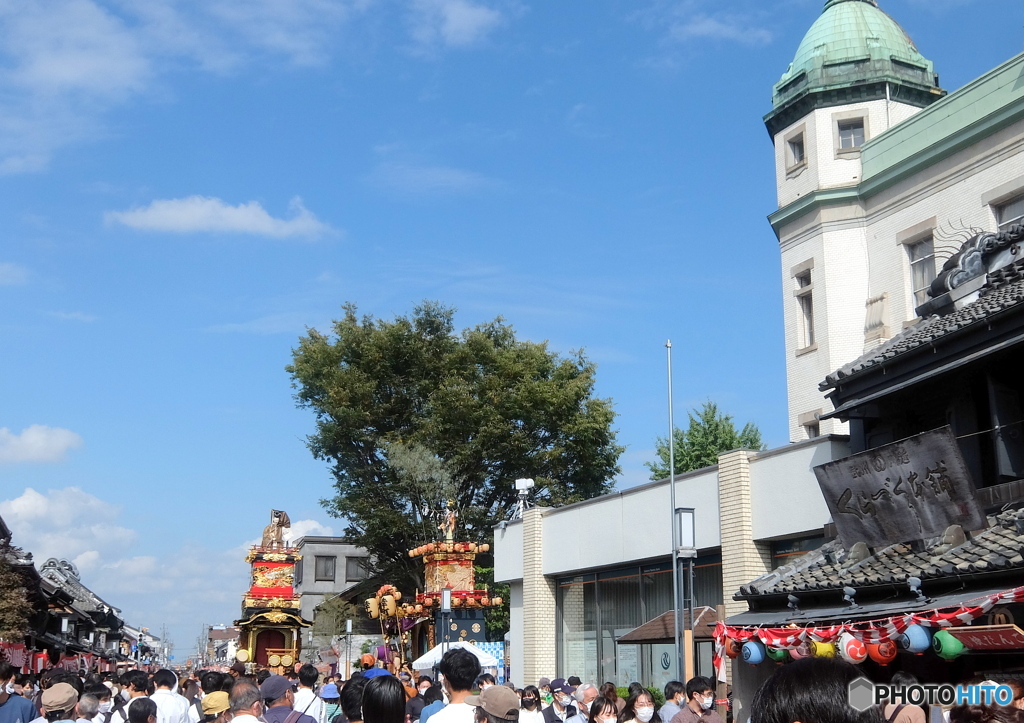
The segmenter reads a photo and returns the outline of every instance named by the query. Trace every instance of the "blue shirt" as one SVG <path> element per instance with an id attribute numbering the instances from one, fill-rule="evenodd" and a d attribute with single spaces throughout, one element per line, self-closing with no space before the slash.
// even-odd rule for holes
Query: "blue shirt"
<path id="1" fill-rule="evenodd" d="M 444 701 L 438 700 L 423 707 L 420 716 L 420 723 L 427 723 L 428 718 L 433 714 L 441 710 L 445 705 Z"/>
<path id="2" fill-rule="evenodd" d="M 25 698 L 16 694 L 12 694 L 4 704 L 0 706 L 0 723 L 29 723 L 39 717 L 39 714 L 32 702 Z"/>

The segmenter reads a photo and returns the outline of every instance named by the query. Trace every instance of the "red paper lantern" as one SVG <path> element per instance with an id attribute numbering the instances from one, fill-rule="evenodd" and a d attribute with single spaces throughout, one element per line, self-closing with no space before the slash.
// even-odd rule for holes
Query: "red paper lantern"
<path id="1" fill-rule="evenodd" d="M 735 639 L 727 638 L 725 642 L 725 651 L 728 658 L 735 659 L 740 655 L 742 647 L 742 643 Z"/>
<path id="2" fill-rule="evenodd" d="M 887 665 L 893 661 L 897 656 L 898 652 L 896 644 L 890 640 L 878 643 L 870 643 L 866 645 L 868 657 L 875 662 L 881 665 Z"/>

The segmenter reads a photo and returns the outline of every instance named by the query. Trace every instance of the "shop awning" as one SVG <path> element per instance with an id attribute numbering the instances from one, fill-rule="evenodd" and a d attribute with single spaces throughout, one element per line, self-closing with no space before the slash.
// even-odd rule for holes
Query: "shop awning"
<path id="1" fill-rule="evenodd" d="M 668 611 L 632 630 L 617 639 L 617 643 L 644 643 L 648 644 L 665 643 L 673 643 L 675 639 L 675 611 Z M 713 607 L 702 606 L 694 608 L 694 619 L 696 623 L 693 636 L 697 639 L 711 639 L 718 619 L 716 611 Z M 686 628 L 690 629 L 689 611 L 683 611 L 683 623 Z"/>

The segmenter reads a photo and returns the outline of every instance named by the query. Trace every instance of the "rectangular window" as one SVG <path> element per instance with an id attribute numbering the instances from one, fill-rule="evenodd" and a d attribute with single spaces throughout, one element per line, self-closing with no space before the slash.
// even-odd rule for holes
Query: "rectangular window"
<path id="1" fill-rule="evenodd" d="M 936 275 L 933 238 L 929 237 L 912 244 L 906 245 L 910 262 L 912 288 L 915 308 L 929 300 L 928 289 Z"/>
<path id="2" fill-rule="evenodd" d="M 800 557 L 810 551 L 820 548 L 826 542 L 821 534 L 807 537 L 794 539 L 772 541 L 771 546 L 772 568 L 775 569 L 782 565 L 792 562 L 794 558 Z"/>
<path id="3" fill-rule="evenodd" d="M 1009 229 L 1012 225 L 1019 224 L 1024 224 L 1024 195 L 996 207 L 996 214 L 999 232 Z"/>
<path id="4" fill-rule="evenodd" d="M 350 557 L 346 559 L 346 581 L 365 580 L 368 576 L 367 566 L 365 557 Z"/>
<path id="5" fill-rule="evenodd" d="M 818 422 L 808 423 L 809 424 L 804 425 L 805 432 L 808 439 L 812 439 L 816 438 L 820 436 L 820 425 Z"/>
<path id="6" fill-rule="evenodd" d="M 299 560 L 294 566 L 294 582 L 295 586 L 301 585 L 302 580 L 303 560 Z"/>
<path id="7" fill-rule="evenodd" d="M 861 118 L 838 121 L 839 150 L 845 150 L 859 148 L 865 142 L 864 121 L 862 117 Z"/>
<path id="8" fill-rule="evenodd" d="M 798 328 L 798 349 L 803 349 L 813 346 L 815 342 L 813 311 L 813 288 L 810 269 L 799 273 L 795 277 L 796 289 L 795 293 L 799 311 Z"/>
<path id="9" fill-rule="evenodd" d="M 332 556 L 315 556 L 315 581 L 335 581 L 335 577 L 336 557 Z"/>
<path id="10" fill-rule="evenodd" d="M 801 133 L 787 141 L 787 168 L 793 168 L 803 163 L 805 159 L 804 135 Z"/>

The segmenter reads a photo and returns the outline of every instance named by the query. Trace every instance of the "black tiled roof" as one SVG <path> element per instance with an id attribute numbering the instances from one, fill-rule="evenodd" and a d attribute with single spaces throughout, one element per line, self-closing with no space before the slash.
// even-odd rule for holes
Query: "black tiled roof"
<path id="1" fill-rule="evenodd" d="M 829 375 L 819 386 L 821 392 L 833 388 L 843 381 L 899 356 L 925 347 L 938 340 L 984 323 L 995 315 L 1024 302 L 1024 258 L 989 274 L 985 285 L 981 290 L 979 299 L 943 316 L 933 316 L 910 327 Z"/>
<path id="2" fill-rule="evenodd" d="M 842 565 L 849 555 L 838 540 L 830 541 L 817 550 L 808 553 L 742 587 L 736 597 L 740 598 L 842 589 L 847 586 L 855 588 L 903 583 L 910 577 L 917 577 L 923 580 L 955 577 L 967 573 L 980 573 L 1017 570 L 1024 571 L 1024 510 L 1011 509 L 989 517 L 989 527 L 967 539 L 965 543 L 940 554 L 933 553 L 942 538 L 937 538 L 918 552 L 909 544 L 901 543 L 876 550 L 875 554 L 845 569 Z"/>

